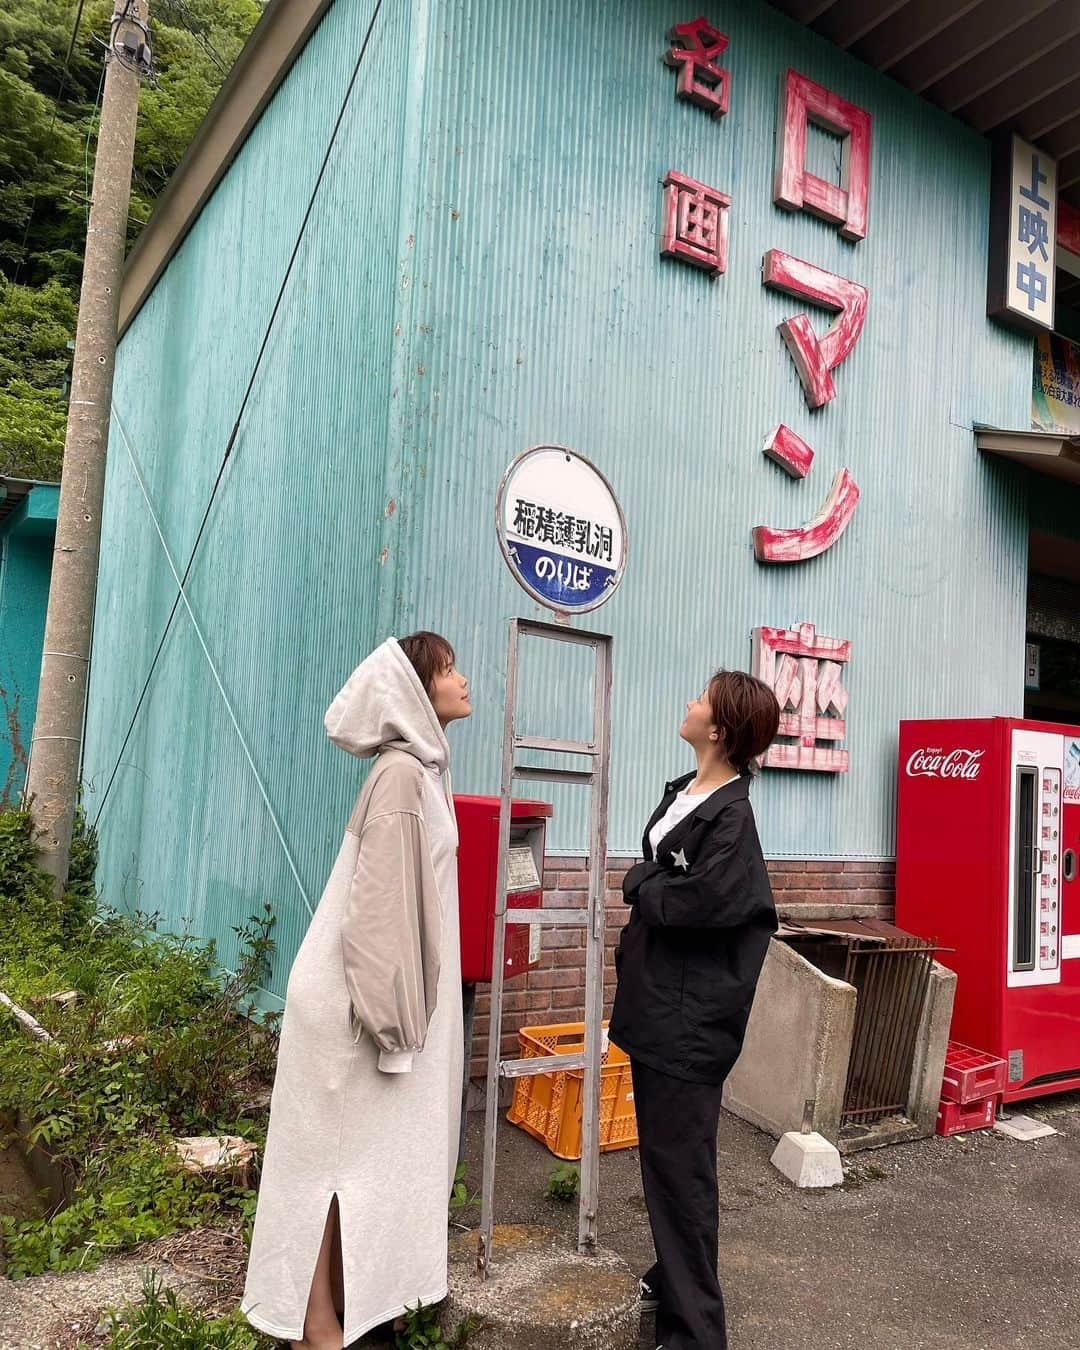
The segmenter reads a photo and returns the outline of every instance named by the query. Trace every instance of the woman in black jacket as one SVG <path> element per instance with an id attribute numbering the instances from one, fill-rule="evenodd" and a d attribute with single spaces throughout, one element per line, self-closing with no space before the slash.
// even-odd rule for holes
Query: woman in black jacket
<path id="1" fill-rule="evenodd" d="M 723 1083 L 739 1055 L 759 973 L 778 921 L 748 794 L 753 764 L 776 736 L 780 709 L 769 686 L 740 671 L 719 671 L 699 698 L 689 703 L 679 734 L 696 751 L 697 771 L 667 783 L 664 796 L 645 828 L 642 861 L 627 872 L 622 889 L 631 914 L 615 953 L 618 984 L 610 1027 L 611 1039 L 631 1057 L 643 1183 L 657 1259 L 642 1281 L 642 1311 L 656 1310 L 661 1350 L 726 1350 L 725 1313 L 718 1277 L 718 1200 L 716 1142 Z"/>

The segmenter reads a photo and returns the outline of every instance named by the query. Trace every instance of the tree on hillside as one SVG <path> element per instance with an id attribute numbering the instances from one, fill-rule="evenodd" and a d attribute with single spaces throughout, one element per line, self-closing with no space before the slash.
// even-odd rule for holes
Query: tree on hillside
<path id="1" fill-rule="evenodd" d="M 74 332 L 103 67 L 103 45 L 113 8 L 112 0 L 86 0 L 72 45 L 79 0 L 0 0 L 0 474 L 58 478 L 62 456 L 70 341 Z M 128 242 L 137 236 L 261 13 L 260 0 L 151 0 L 151 21 L 156 77 L 141 90 Z"/>

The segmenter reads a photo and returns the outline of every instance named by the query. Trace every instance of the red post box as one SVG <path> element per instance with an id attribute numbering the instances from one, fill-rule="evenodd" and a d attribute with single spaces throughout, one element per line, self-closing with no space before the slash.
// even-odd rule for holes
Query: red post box
<path id="1" fill-rule="evenodd" d="M 500 801 L 498 797 L 454 794 L 459 836 L 458 867 L 462 973 L 463 983 L 488 982 L 492 979 Z M 515 798 L 511 805 L 510 847 L 508 861 L 508 889 L 514 908 L 538 908 L 542 907 L 546 822 L 554 812 L 550 803 Z M 539 963 L 543 928 L 539 925 L 509 925 L 506 930 L 505 979 L 519 976 Z"/>

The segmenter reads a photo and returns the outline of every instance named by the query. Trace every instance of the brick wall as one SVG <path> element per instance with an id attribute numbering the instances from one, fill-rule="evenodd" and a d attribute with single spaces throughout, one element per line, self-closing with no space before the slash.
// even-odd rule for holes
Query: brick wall
<path id="1" fill-rule="evenodd" d="M 767 864 L 780 917 L 803 920 L 860 917 L 893 918 L 895 868 L 893 863 L 855 861 L 780 861 Z M 540 966 L 505 985 L 502 1055 L 509 1058 L 517 1056 L 517 1034 L 520 1027 L 581 1021 L 584 1004 L 584 928 L 559 928 L 545 930 Z M 616 979 L 611 951 L 629 914 L 622 900 L 621 882 L 630 860 L 610 860 L 606 879 L 605 982 L 605 1014 L 609 1013 Z M 559 858 L 545 874 L 545 903 L 556 907 L 584 907 L 587 876 L 584 858 Z M 486 986 L 480 986 L 477 996 L 470 1075 L 476 1080 L 485 1077 L 491 1014 Z"/>

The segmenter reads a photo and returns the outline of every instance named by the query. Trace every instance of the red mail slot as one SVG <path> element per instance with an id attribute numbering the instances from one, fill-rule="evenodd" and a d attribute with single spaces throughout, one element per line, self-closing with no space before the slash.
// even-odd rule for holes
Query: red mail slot
<path id="1" fill-rule="evenodd" d="M 462 980 L 468 982 L 490 982 L 493 971 L 494 923 L 499 826 L 499 797 L 454 794 L 459 836 L 458 863 Z M 508 902 L 515 908 L 538 908 L 542 905 L 546 824 L 554 808 L 547 802 L 513 799 L 511 806 L 510 850 L 508 860 Z M 509 925 L 506 930 L 505 979 L 519 976 L 539 963 L 543 928 L 539 925 Z"/>

